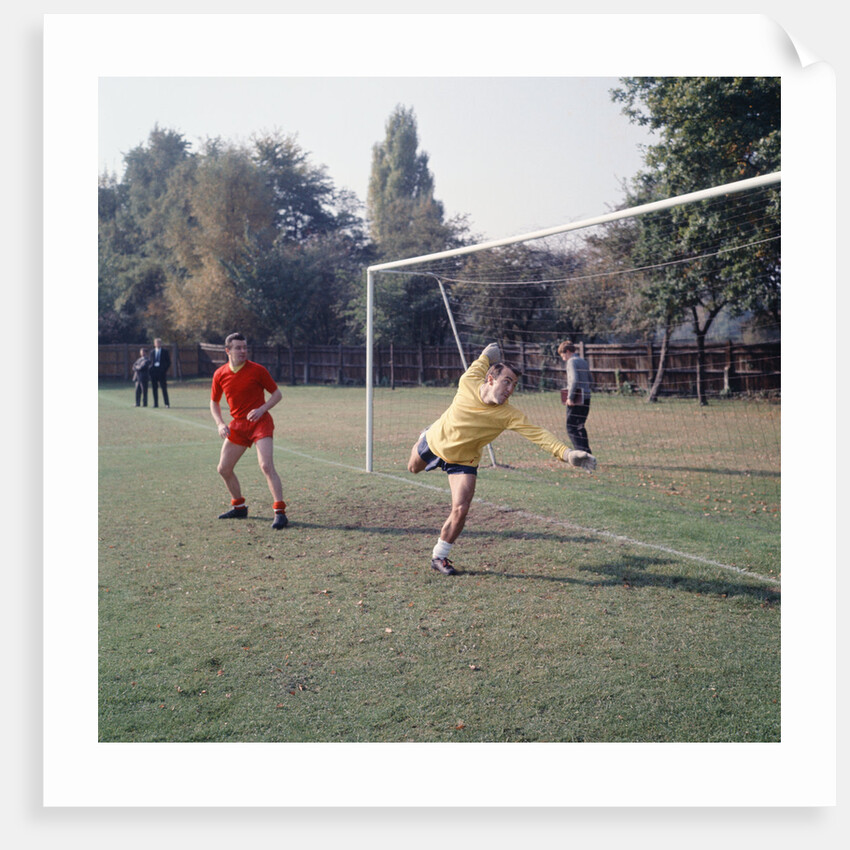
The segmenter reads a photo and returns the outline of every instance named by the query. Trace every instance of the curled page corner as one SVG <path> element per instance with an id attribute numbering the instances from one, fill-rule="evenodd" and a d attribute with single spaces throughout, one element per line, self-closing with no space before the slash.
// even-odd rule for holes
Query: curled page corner
<path id="1" fill-rule="evenodd" d="M 784 38 L 789 54 L 789 59 L 793 56 L 793 61 L 803 69 L 823 61 L 823 58 L 810 49 L 799 37 L 799 33 L 795 33 L 792 28 L 790 29 L 784 26 L 778 21 L 771 18 L 772 22 L 781 33 Z"/>

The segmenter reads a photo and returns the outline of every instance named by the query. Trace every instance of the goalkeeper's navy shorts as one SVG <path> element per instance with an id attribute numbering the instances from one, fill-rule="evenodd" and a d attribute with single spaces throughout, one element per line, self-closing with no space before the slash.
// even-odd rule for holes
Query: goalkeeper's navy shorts
<path id="1" fill-rule="evenodd" d="M 417 452 L 426 464 L 426 471 L 430 471 L 436 468 L 441 468 L 448 474 L 466 474 L 477 475 L 477 467 L 473 466 L 452 463 L 445 461 L 434 454 L 428 445 L 426 435 L 426 431 L 423 431 L 417 446 Z"/>

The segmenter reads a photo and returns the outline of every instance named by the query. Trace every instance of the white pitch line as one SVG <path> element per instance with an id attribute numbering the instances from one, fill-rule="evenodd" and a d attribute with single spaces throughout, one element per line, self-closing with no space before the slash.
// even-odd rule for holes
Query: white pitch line
<path id="1" fill-rule="evenodd" d="M 678 550 L 659 544 L 654 544 L 606 531 L 577 525 L 566 521 L 511 508 L 476 496 L 474 501 L 498 510 L 515 513 L 521 517 L 575 531 L 661 552 L 727 571 L 732 572 L 774 585 L 782 585 L 778 578 L 766 576 L 738 567 Z M 347 464 L 318 457 L 274 443 L 275 451 L 283 451 L 312 461 L 358 473 L 372 475 L 390 479 L 407 485 L 450 495 L 449 489 L 387 473 L 375 472 L 368 473 L 365 469 Z M 193 420 L 184 418 L 169 411 L 160 416 L 208 430 L 215 430 L 212 426 L 208 426 Z"/>

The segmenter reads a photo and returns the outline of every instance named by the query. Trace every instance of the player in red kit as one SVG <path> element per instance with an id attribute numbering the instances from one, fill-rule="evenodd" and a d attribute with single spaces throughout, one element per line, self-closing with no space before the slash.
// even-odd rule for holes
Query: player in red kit
<path id="1" fill-rule="evenodd" d="M 273 462 L 273 440 L 274 422 L 269 410 L 281 400 L 282 394 L 267 369 L 259 364 L 249 360 L 247 342 L 242 334 L 232 333 L 225 340 L 228 362 L 215 371 L 212 382 L 210 410 L 223 442 L 218 469 L 231 496 L 231 509 L 220 515 L 220 519 L 243 518 L 249 514 L 234 467 L 247 448 L 255 443 L 260 468 L 265 476 L 274 501 L 274 515 L 273 528 L 280 529 L 288 524 L 282 493 L 282 484 Z M 226 398 L 232 418 L 228 424 L 223 421 L 220 403 L 223 394 Z"/>

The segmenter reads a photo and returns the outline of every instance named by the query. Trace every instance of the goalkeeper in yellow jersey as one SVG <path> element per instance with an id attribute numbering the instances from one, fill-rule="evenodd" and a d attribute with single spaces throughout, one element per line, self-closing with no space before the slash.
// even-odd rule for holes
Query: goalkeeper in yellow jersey
<path id="1" fill-rule="evenodd" d="M 450 406 L 436 422 L 423 431 L 410 453 L 407 469 L 413 474 L 441 467 L 448 475 L 452 501 L 451 511 L 441 530 L 439 539 L 432 553 L 431 568 L 445 575 L 453 575 L 457 573 L 448 556 L 454 543 L 463 529 L 476 487 L 477 471 L 483 449 L 505 430 L 512 430 L 538 445 L 558 459 L 591 472 L 596 468 L 597 461 L 589 452 L 572 450 L 548 431 L 532 424 L 523 413 L 509 403 L 521 373 L 511 365 L 502 362 L 499 346 L 492 342 L 461 377 L 456 394 Z"/>

